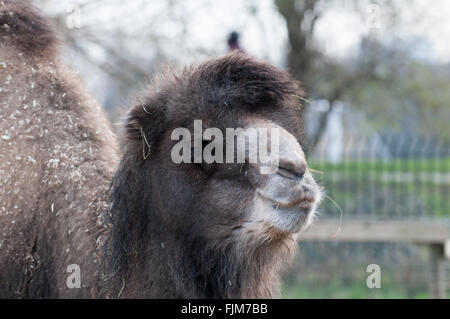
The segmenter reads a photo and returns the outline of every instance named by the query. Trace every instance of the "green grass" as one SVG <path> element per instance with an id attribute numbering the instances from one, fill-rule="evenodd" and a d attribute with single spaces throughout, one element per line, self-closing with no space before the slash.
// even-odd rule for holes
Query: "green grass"
<path id="1" fill-rule="evenodd" d="M 363 284 L 352 283 L 348 284 L 343 284 L 335 281 L 330 283 L 327 285 L 320 285 L 309 283 L 295 286 L 287 285 L 284 286 L 282 292 L 282 298 L 289 299 L 427 299 L 429 295 L 425 292 L 421 292 L 409 293 L 404 289 L 397 287 L 393 285 L 385 284 L 380 288 L 369 289 Z"/>
<path id="2" fill-rule="evenodd" d="M 352 161 L 334 164 L 334 163 L 309 161 L 310 168 L 323 172 L 313 174 L 325 189 L 325 193 L 334 199 L 343 208 L 345 218 L 350 218 L 354 215 L 366 218 L 417 218 L 421 217 L 436 218 L 450 218 L 450 183 L 445 180 L 450 172 L 450 158 L 441 159 L 412 159 L 385 161 Z M 286 279 L 282 288 L 282 297 L 292 299 L 300 298 L 305 299 L 339 298 L 366 299 L 404 299 L 409 298 L 420 299 L 429 298 L 426 288 L 426 284 L 413 282 L 404 278 L 398 273 L 387 276 L 387 272 L 383 272 L 381 289 L 370 289 L 366 287 L 364 274 L 350 275 L 353 269 L 350 265 L 337 268 L 331 268 L 335 275 L 328 277 L 318 269 L 316 273 L 302 273 L 302 276 L 292 275 Z M 338 216 L 338 211 L 331 202 L 325 199 L 320 206 L 323 218 Z M 433 178 L 425 179 L 420 179 L 421 173 L 445 173 L 443 181 L 435 182 Z M 397 179 L 396 173 L 407 173 Z M 382 173 L 386 173 L 388 178 L 384 178 Z M 412 175 L 413 179 L 407 178 Z"/>
<path id="3" fill-rule="evenodd" d="M 448 180 L 450 171 L 450 158 L 440 159 L 411 159 L 387 161 L 352 161 L 340 163 L 316 162 L 311 162 L 310 167 L 323 173 L 314 173 L 315 178 L 325 189 L 325 193 L 334 199 L 344 210 L 347 215 L 357 211 L 374 216 L 382 215 L 400 217 L 416 216 L 439 217 L 450 217 L 450 181 Z M 321 206 L 324 211 L 335 212 L 333 206 L 325 200 Z M 432 173 L 437 174 L 437 181 Z"/>
<path id="4" fill-rule="evenodd" d="M 365 172 L 446 172 L 450 172 L 450 158 L 443 158 L 439 159 L 399 159 L 387 161 L 376 160 L 362 161 L 351 161 L 339 163 L 333 163 L 316 161 L 310 161 L 309 166 L 313 169 L 321 171 L 325 173 L 330 171 L 335 172 L 350 172 L 354 171 Z"/>

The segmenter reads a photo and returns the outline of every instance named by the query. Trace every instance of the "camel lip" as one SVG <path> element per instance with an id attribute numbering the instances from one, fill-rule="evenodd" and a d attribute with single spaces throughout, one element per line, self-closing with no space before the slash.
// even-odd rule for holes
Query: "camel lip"
<path id="1" fill-rule="evenodd" d="M 264 200 L 268 201 L 276 212 L 299 213 L 307 214 L 307 213 L 311 212 L 315 202 L 314 198 L 303 198 L 299 201 L 297 201 L 294 203 L 289 203 L 287 204 L 281 203 L 275 200 L 262 195 L 263 194 L 259 194 L 260 197 Z"/>
<path id="2" fill-rule="evenodd" d="M 275 212 L 284 213 L 288 213 L 293 214 L 291 213 L 300 214 L 309 214 L 310 211 L 312 211 L 312 204 L 304 201 L 294 206 L 283 206 L 276 204 L 271 206 L 275 210 Z"/>

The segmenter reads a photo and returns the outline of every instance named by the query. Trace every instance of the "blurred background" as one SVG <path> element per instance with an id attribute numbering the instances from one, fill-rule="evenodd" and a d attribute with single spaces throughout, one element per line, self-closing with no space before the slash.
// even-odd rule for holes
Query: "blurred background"
<path id="1" fill-rule="evenodd" d="M 231 50 L 240 50 L 289 71 L 303 83 L 307 96 L 304 105 L 305 146 L 311 167 L 317 170 L 315 176 L 325 188 L 326 194 L 320 209 L 320 218 L 304 236 L 297 259 L 284 277 L 283 298 L 446 298 L 450 284 L 450 167 L 450 2 L 445 0 L 379 1 L 357 0 L 235 0 L 222 1 L 202 0 L 127 0 L 82 0 L 76 1 L 34 0 L 35 4 L 56 21 L 65 43 L 63 60 L 79 73 L 89 90 L 104 107 L 113 122 L 118 122 L 142 88 L 168 65 L 178 67 L 222 55 Z M 370 288 L 372 264 L 379 266 L 380 287 Z"/>

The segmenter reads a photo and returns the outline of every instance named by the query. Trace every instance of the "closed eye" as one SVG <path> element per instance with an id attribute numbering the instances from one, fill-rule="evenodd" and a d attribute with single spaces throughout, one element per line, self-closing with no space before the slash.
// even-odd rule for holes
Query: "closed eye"
<path id="1" fill-rule="evenodd" d="M 278 169 L 277 174 L 278 174 L 283 177 L 294 180 L 300 180 L 303 178 L 304 172 L 300 172 L 288 167 L 280 166 Z"/>

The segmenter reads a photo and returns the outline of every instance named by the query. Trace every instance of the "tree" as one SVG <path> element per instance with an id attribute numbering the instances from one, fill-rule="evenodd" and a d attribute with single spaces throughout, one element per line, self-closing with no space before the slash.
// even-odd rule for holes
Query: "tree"
<path id="1" fill-rule="evenodd" d="M 317 23 L 329 7 L 330 1 L 306 0 L 301 1 L 295 0 L 275 0 L 277 7 L 286 20 L 289 37 L 288 67 L 290 72 L 302 82 L 310 99 L 324 99 L 328 101 L 329 108 L 320 115 L 319 123 L 316 129 L 308 138 L 308 151 L 314 149 L 320 140 L 327 126 L 328 120 L 337 102 L 345 97 L 350 89 L 354 90 L 359 88 L 363 82 L 376 80 L 374 71 L 380 62 L 376 49 L 378 44 L 369 40 L 361 43 L 363 58 L 353 61 L 339 60 L 323 53 L 317 46 L 315 40 L 315 30 Z M 365 14 L 364 6 L 360 3 L 351 1 L 349 3 L 358 14 Z M 311 106 L 307 101 L 304 105 L 304 113 Z M 392 10 L 391 15 L 393 16 L 396 10 Z"/>

